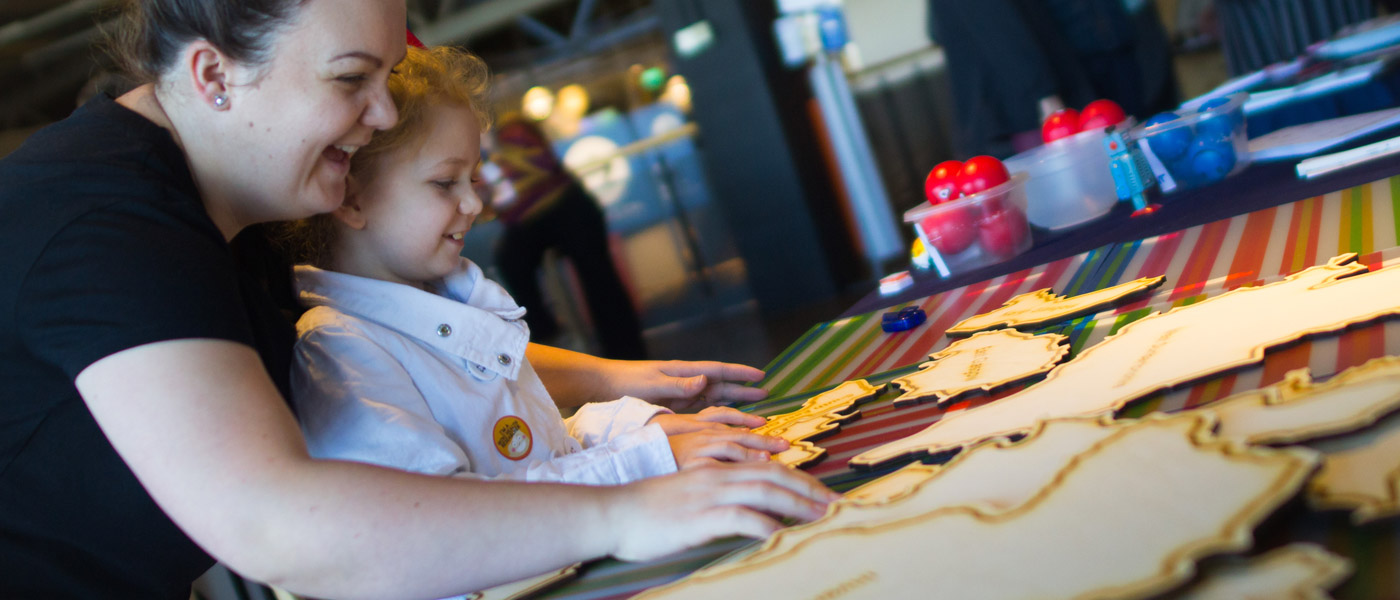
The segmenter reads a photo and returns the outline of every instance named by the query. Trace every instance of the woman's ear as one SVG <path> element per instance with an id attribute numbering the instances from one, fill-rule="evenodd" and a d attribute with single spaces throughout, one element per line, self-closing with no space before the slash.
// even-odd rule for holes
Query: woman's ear
<path id="1" fill-rule="evenodd" d="M 186 63 L 195 94 L 206 106 L 218 111 L 226 110 L 233 101 L 230 97 L 231 86 L 230 82 L 234 64 L 216 47 L 204 40 L 198 40 L 190 44 L 185 56 Z"/>

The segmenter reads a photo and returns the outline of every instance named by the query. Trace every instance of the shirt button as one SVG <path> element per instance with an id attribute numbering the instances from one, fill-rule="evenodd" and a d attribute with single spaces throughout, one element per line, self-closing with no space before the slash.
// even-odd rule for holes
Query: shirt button
<path id="1" fill-rule="evenodd" d="M 452 332 L 452 328 L 447 324 L 440 324 L 436 330 L 437 335 L 441 337 L 446 337 L 450 336 Z"/>
<path id="2" fill-rule="evenodd" d="M 510 356 L 506 354 L 499 354 L 497 357 L 498 362 L 504 366 L 508 366 L 511 364 L 512 360 Z"/>

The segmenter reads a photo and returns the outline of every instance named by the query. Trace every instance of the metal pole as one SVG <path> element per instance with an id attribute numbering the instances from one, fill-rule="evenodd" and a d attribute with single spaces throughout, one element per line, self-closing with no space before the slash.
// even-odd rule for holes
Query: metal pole
<path id="1" fill-rule="evenodd" d="M 882 262 L 901 253 L 900 236 L 895 224 L 885 188 L 875 169 L 868 139 L 856 113 L 848 84 L 841 66 L 821 52 L 808 73 L 823 116 L 854 213 L 865 251 L 876 275 L 883 271 Z"/>

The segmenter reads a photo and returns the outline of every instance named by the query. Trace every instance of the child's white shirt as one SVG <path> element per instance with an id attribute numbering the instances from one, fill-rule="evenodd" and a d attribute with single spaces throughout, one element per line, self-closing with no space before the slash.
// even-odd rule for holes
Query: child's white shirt
<path id="1" fill-rule="evenodd" d="M 565 422 L 525 355 L 528 338 L 523 309 L 473 262 L 463 258 L 458 268 L 430 292 L 400 284 L 302 266 L 295 269 L 297 292 L 309 309 L 299 321 L 292 382 L 294 403 L 311 456 L 357 461 L 430 474 L 603 485 L 624 483 L 677 470 L 666 436 L 659 426 L 645 424 L 656 414 L 671 411 L 632 397 L 584 406 Z"/>

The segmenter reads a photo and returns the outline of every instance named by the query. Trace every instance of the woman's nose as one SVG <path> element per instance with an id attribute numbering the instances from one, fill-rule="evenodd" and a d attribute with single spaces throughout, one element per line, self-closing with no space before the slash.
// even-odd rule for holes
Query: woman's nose
<path id="1" fill-rule="evenodd" d="M 382 85 L 373 95 L 362 117 L 363 123 L 378 130 L 386 130 L 394 126 L 397 122 L 398 116 L 397 109 L 386 85 Z"/>

